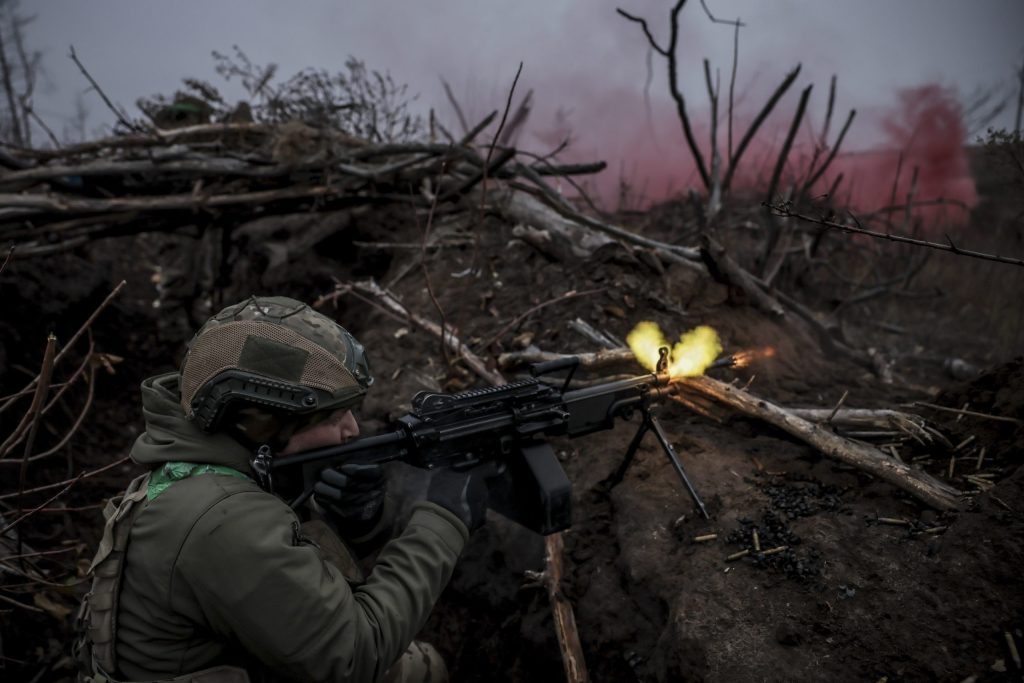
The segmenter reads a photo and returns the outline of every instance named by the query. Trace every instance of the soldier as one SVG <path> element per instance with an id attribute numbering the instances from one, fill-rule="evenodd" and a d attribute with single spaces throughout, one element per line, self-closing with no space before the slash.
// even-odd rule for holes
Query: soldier
<path id="1" fill-rule="evenodd" d="M 94 582 L 80 615 L 86 633 L 78 649 L 90 681 L 198 681 L 214 683 L 287 679 L 326 681 L 446 681 L 446 666 L 432 646 L 413 641 L 447 583 L 470 532 L 483 524 L 487 490 L 476 474 L 439 471 L 432 476 L 425 501 L 416 503 L 406 526 L 380 552 L 366 577 L 355 554 L 375 549 L 392 535 L 394 503 L 386 492 L 386 475 L 379 465 L 348 464 L 321 472 L 311 510 L 294 510 L 278 495 L 288 482 L 277 482 L 273 493 L 261 487 L 250 463 L 255 450 L 265 444 L 281 454 L 342 443 L 360 433 L 351 409 L 359 405 L 373 381 L 362 345 L 340 325 L 298 301 L 281 297 L 252 298 L 218 312 L 194 336 L 180 371 L 148 378 L 142 386 L 146 430 L 131 449 L 132 459 L 150 470 L 130 484 L 123 497 L 108 504 L 105 533 L 92 566 Z"/>

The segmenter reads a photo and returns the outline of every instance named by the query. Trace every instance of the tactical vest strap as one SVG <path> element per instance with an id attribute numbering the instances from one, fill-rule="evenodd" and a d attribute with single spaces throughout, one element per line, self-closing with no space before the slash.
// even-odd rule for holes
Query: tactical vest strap
<path id="1" fill-rule="evenodd" d="M 91 590 L 85 597 L 78 618 L 78 627 L 83 633 L 83 642 L 76 648 L 80 653 L 79 657 L 91 672 L 90 679 L 96 683 L 115 680 L 105 673 L 117 670 L 115 638 L 118 602 L 123 566 L 133 521 L 145 505 L 138 504 L 146 499 L 149 476 L 148 472 L 138 477 L 131 482 L 123 495 L 109 500 L 104 510 L 105 524 L 103 535 L 97 552 L 89 568 L 93 578 Z"/>

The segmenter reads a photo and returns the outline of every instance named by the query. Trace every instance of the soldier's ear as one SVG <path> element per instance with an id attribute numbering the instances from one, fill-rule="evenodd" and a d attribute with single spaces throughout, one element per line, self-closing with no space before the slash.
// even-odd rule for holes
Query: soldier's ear
<path id="1" fill-rule="evenodd" d="M 234 436 L 245 443 L 252 445 L 270 444 L 280 441 L 287 442 L 292 430 L 286 428 L 286 422 L 280 415 L 253 406 L 243 406 L 231 411 L 224 421 L 225 429 Z M 288 431 L 288 435 L 283 435 L 282 431 Z"/>

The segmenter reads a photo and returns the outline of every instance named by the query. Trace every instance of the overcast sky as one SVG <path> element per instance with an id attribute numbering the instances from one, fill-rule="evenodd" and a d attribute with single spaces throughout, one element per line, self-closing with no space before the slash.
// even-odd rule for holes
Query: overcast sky
<path id="1" fill-rule="evenodd" d="M 648 18 L 658 39 L 666 42 L 670 0 L 417 0 L 301 0 L 221 0 L 162 2 L 143 0 L 21 0 L 22 12 L 37 16 L 28 33 L 31 44 L 42 51 L 51 86 L 35 98 L 38 110 L 58 132 L 74 109 L 75 95 L 84 96 L 94 127 L 111 119 L 67 56 L 70 44 L 113 101 L 131 109 L 137 96 L 172 92 L 185 75 L 214 79 L 211 50 L 227 51 L 236 43 L 257 63 L 277 62 L 284 76 L 309 66 L 340 69 L 348 55 L 355 55 L 421 94 L 420 102 L 452 121 L 438 78 L 445 76 L 472 117 L 502 106 L 519 61 L 525 62 L 518 93 L 535 88 L 536 106 L 529 131 L 518 143 L 540 150 L 546 146 L 535 132 L 552 128 L 557 107 L 567 110 L 581 150 L 614 157 L 613 140 L 633 144 L 637 136 L 675 145 L 679 138 L 660 57 L 653 60 L 654 127 L 648 126 L 643 97 L 649 50 L 640 28 L 615 14 L 615 6 Z M 779 108 L 776 126 L 787 125 L 801 86 L 816 83 L 809 111 L 821 118 L 831 74 L 839 74 L 839 111 L 855 107 L 860 111 L 849 143 L 863 147 L 879 142 L 878 121 L 896 105 L 898 90 L 933 83 L 967 94 L 979 86 L 1010 86 L 1024 56 L 1024 1 L 1015 0 L 705 0 L 715 16 L 743 19 L 737 87 L 743 108 L 755 109 L 790 67 L 803 63 L 800 79 Z M 727 85 L 732 53 L 732 27 L 710 23 L 698 0 L 690 0 L 683 11 L 679 51 L 682 86 L 697 120 L 707 117 L 701 58 L 708 57 Z M 995 123 L 1012 126 L 1016 102 Z"/>

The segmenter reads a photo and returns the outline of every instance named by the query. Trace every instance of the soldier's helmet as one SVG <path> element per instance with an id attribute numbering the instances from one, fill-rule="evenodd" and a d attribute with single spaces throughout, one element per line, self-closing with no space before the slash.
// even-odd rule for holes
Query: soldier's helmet
<path id="1" fill-rule="evenodd" d="M 239 415 L 270 417 L 278 430 L 283 424 L 293 427 L 303 419 L 360 404 L 373 380 L 363 346 L 339 324 L 303 303 L 286 297 L 253 297 L 224 309 L 207 321 L 191 341 L 180 371 L 181 405 L 187 417 L 207 432 L 231 427 L 225 421 L 236 422 Z"/>

